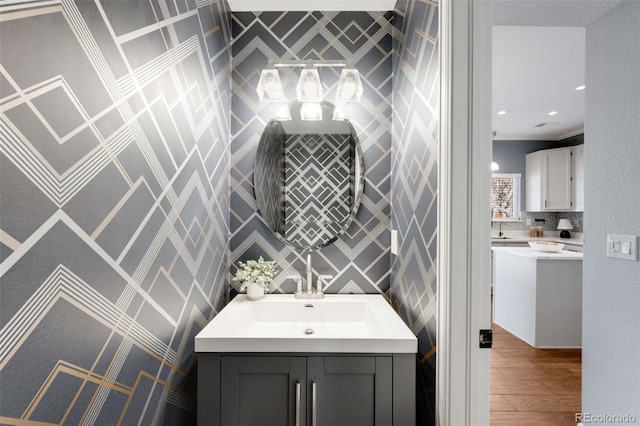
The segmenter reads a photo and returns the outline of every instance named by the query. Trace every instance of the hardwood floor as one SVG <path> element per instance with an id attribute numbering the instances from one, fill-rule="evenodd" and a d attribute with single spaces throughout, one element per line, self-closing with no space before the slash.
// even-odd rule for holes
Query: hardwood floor
<path id="1" fill-rule="evenodd" d="M 491 351 L 491 426 L 557 426 L 576 425 L 575 414 L 581 412 L 581 350 L 535 349 L 493 323 L 493 347 Z"/>

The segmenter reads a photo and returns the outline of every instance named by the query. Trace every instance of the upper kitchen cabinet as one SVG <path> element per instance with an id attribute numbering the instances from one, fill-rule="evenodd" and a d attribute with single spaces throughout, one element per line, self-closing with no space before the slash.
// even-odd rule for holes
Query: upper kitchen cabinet
<path id="1" fill-rule="evenodd" d="M 571 147 L 571 161 L 572 177 L 571 184 L 573 208 L 574 211 L 583 212 L 584 210 L 584 144 Z"/>
<path id="2" fill-rule="evenodd" d="M 571 169 L 571 148 L 559 148 L 537 151 L 526 155 L 526 211 L 573 211 L 572 198 Z"/>

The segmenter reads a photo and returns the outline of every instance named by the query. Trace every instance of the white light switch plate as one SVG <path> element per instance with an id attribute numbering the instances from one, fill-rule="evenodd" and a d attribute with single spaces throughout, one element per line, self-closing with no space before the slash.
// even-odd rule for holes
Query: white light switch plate
<path id="1" fill-rule="evenodd" d="M 391 254 L 392 254 L 397 256 L 398 250 L 398 231 L 396 230 L 391 230 Z"/>
<path id="2" fill-rule="evenodd" d="M 638 236 L 613 235 L 607 235 L 607 256 L 628 260 L 637 261 L 638 259 Z"/>

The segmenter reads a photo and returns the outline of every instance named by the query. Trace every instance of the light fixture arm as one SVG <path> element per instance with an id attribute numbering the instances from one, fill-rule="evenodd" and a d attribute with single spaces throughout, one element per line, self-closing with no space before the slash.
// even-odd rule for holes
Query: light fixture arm
<path id="1" fill-rule="evenodd" d="M 276 60 L 278 61 L 269 60 L 269 63 L 273 63 L 276 68 L 285 67 L 313 67 L 317 68 L 324 67 L 349 67 L 349 62 L 345 60 L 341 61 L 321 60 Z"/>

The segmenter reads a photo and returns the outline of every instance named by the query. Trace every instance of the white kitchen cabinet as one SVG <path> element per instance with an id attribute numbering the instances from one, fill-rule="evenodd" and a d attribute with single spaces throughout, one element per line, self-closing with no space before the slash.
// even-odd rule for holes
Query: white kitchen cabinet
<path id="1" fill-rule="evenodd" d="M 537 151 L 526 155 L 526 210 L 530 212 L 535 211 L 569 211 L 573 209 L 572 203 L 571 172 L 571 148 L 558 148 L 554 149 Z"/>
<path id="2" fill-rule="evenodd" d="M 583 212 L 584 210 L 584 143 L 573 147 L 571 147 L 571 161 L 572 177 L 571 184 L 573 208 L 574 211 Z"/>

